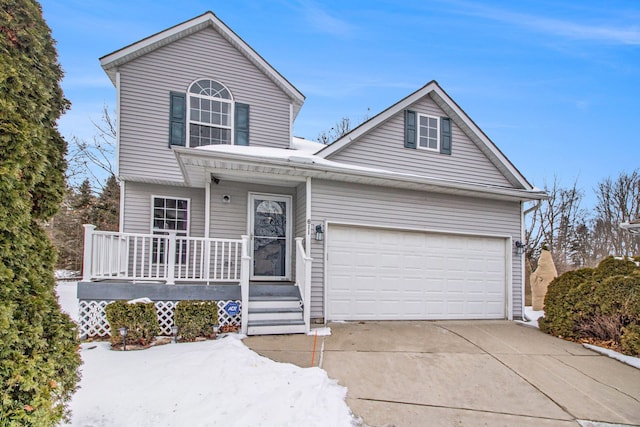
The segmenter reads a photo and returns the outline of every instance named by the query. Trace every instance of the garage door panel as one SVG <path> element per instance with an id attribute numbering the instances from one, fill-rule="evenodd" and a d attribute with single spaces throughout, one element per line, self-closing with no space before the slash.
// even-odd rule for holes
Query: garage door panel
<path id="1" fill-rule="evenodd" d="M 505 239 L 390 230 L 361 227 L 337 226 L 330 225 L 328 244 L 327 289 L 327 315 L 329 320 L 408 319 L 438 319 L 505 318 L 505 275 Z"/>

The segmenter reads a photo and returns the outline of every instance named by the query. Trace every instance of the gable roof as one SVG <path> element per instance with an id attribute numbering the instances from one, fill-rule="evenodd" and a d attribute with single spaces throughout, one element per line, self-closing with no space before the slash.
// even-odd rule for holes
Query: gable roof
<path id="1" fill-rule="evenodd" d="M 148 37 L 115 51 L 100 58 L 101 65 L 115 86 L 116 82 L 116 73 L 119 66 L 168 44 L 208 27 L 212 28 L 216 31 L 277 85 L 292 100 L 295 118 L 306 97 L 232 30 L 210 10 L 201 15 Z"/>
<path id="2" fill-rule="evenodd" d="M 514 187 L 529 190 L 535 189 L 493 142 L 489 138 L 441 87 L 436 81 L 432 80 L 424 86 L 352 130 L 319 152 L 319 156 L 326 158 L 342 150 L 355 141 L 424 97 L 429 96 L 454 122 L 507 179 Z"/>

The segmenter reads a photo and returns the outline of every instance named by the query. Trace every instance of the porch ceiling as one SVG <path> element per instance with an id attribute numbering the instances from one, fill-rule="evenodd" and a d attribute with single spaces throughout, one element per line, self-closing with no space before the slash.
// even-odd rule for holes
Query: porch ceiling
<path id="1" fill-rule="evenodd" d="M 484 185 L 459 181 L 449 181 L 435 178 L 396 173 L 378 169 L 355 167 L 305 155 L 297 156 L 295 150 L 285 150 L 289 155 L 280 157 L 253 155 L 227 151 L 203 150 L 173 147 L 174 151 L 187 185 L 204 188 L 209 174 L 217 178 L 237 181 L 267 183 L 285 186 L 295 186 L 305 181 L 307 177 L 329 180 L 442 193 L 506 200 L 530 201 L 547 198 L 542 190 L 522 190 Z"/>

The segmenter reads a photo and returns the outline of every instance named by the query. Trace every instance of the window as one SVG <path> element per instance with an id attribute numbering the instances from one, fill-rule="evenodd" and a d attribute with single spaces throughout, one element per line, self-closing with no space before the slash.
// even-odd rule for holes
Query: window
<path id="1" fill-rule="evenodd" d="M 209 145 L 232 144 L 232 129 L 233 101 L 229 90 L 221 84 L 213 80 L 204 79 L 194 82 L 190 87 L 188 93 L 188 111 L 189 147 L 195 147 Z"/>
<path id="2" fill-rule="evenodd" d="M 435 117 L 419 114 L 418 139 L 418 146 L 421 148 L 430 150 L 439 151 L 439 119 Z"/>
<path id="3" fill-rule="evenodd" d="M 404 117 L 405 124 L 404 145 L 405 148 L 414 149 L 420 148 L 426 150 L 439 152 L 441 154 L 452 155 L 452 130 L 451 119 L 448 117 L 437 117 L 420 114 L 411 110 L 404 110 Z"/>
<path id="4" fill-rule="evenodd" d="M 177 236 L 187 236 L 189 223 L 189 200 L 180 198 L 171 198 L 152 196 L 152 234 L 168 234 L 167 231 L 172 230 L 177 231 Z M 165 263 L 165 243 L 166 239 L 159 239 L 153 238 L 153 245 L 154 263 Z M 187 242 L 183 240 L 181 245 L 176 248 L 176 263 L 180 260 L 184 262 L 186 254 L 186 246 Z"/>
<path id="5" fill-rule="evenodd" d="M 249 128 L 250 122 L 250 105 L 234 101 L 229 90 L 219 82 L 208 79 L 201 79 L 191 84 L 187 93 L 171 91 L 169 95 L 169 122 L 168 137 L 169 147 L 175 146 L 184 147 L 196 147 L 221 144 L 231 144 L 248 146 L 250 142 Z"/>

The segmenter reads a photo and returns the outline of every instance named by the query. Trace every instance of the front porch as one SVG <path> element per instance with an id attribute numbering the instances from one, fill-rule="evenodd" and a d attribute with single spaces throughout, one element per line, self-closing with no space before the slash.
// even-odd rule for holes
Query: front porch
<path id="1" fill-rule="evenodd" d="M 162 235 L 97 231 L 93 225 L 85 225 L 83 281 L 78 284 L 81 337 L 108 336 L 110 332 L 104 312 L 106 305 L 113 300 L 128 300 L 145 297 L 153 300 L 158 311 L 158 319 L 162 332 L 170 335 L 175 305 L 182 300 L 214 300 L 218 302 L 220 326 L 239 326 L 242 333 L 250 335 L 268 334 L 307 333 L 310 327 L 310 306 L 311 258 L 307 257 L 301 236 L 295 239 L 295 274 L 293 282 L 271 283 L 250 281 L 253 258 L 249 250 L 249 236 L 243 236 L 239 239 L 227 239 L 181 236 L 172 230 Z"/>

